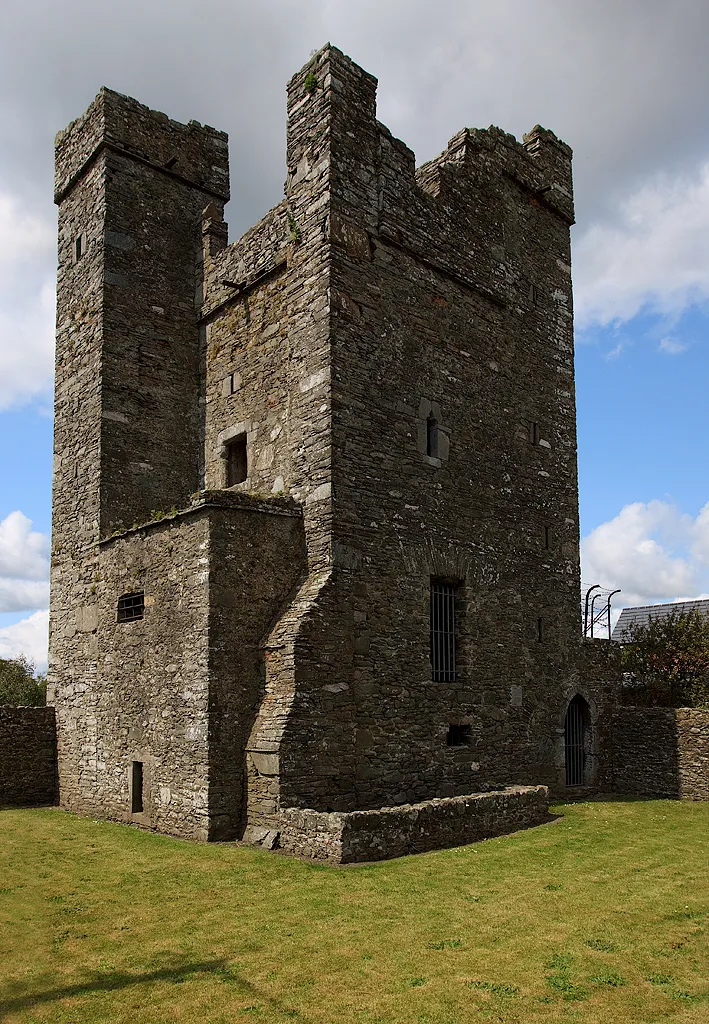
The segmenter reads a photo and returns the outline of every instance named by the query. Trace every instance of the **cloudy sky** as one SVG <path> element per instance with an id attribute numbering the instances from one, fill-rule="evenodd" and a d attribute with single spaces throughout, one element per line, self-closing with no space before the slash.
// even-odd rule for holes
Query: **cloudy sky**
<path id="1" fill-rule="evenodd" d="M 83 111 L 101 85 L 108 85 L 184 121 L 194 118 L 230 132 L 233 198 L 227 212 L 233 240 L 283 195 L 285 82 L 328 39 L 379 78 L 379 117 L 425 161 L 440 151 L 460 127 L 496 124 L 519 137 L 538 122 L 552 129 L 574 148 L 577 216 L 574 238 L 580 491 L 584 580 L 622 588 L 622 604 L 649 603 L 709 593 L 709 489 L 706 470 L 709 301 L 709 4 L 702 0 L 377 0 L 120 0 L 25 0 L 4 13 L 0 49 L 0 503 L 0 656 L 22 652 L 45 662 L 51 470 L 51 410 L 55 212 L 51 201 L 54 133 Z"/>

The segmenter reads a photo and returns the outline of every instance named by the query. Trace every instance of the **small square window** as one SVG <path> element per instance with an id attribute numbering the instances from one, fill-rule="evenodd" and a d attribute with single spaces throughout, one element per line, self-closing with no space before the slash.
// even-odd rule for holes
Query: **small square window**
<path id="1" fill-rule="evenodd" d="M 241 434 L 229 441 L 226 447 L 226 471 L 227 481 L 226 486 L 230 487 L 246 481 L 248 474 L 247 445 L 247 434 Z"/>
<path id="2" fill-rule="evenodd" d="M 449 725 L 446 740 L 447 746 L 465 746 L 470 744 L 471 736 L 471 726 L 467 724 L 452 724 Z"/>
<path id="3" fill-rule="evenodd" d="M 121 596 L 118 601 L 118 608 L 117 619 L 119 623 L 124 623 L 143 619 L 144 615 L 144 591 L 126 594 Z"/>

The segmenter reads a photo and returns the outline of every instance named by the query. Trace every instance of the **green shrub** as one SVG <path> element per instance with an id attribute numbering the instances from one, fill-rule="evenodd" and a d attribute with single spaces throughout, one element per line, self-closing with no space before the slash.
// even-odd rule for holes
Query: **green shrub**
<path id="1" fill-rule="evenodd" d="M 44 706 L 46 702 L 46 675 L 42 673 L 37 673 L 33 663 L 23 656 L 10 659 L 0 658 L 0 705 L 21 706 Z"/>

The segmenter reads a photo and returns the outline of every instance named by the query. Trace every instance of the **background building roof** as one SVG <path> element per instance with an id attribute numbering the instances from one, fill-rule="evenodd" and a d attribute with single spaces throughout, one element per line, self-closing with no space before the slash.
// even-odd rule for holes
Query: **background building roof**
<path id="1" fill-rule="evenodd" d="M 636 623 L 645 626 L 651 618 L 665 618 L 674 612 L 685 613 L 696 610 L 703 614 L 709 614 L 709 599 L 687 601 L 659 604 L 655 605 L 631 607 L 623 609 L 611 635 L 612 640 L 622 642 L 624 634 L 628 627 Z"/>

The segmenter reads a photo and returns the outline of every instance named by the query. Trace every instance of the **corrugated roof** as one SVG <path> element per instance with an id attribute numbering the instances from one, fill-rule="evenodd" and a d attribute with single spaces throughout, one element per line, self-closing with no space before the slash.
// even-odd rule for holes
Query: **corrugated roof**
<path id="1" fill-rule="evenodd" d="M 619 618 L 612 632 L 611 639 L 622 643 L 623 636 L 627 628 L 631 625 L 637 623 L 644 626 L 649 622 L 650 618 L 665 618 L 674 612 L 685 613 L 696 610 L 703 614 L 709 614 L 709 599 L 701 599 L 681 602 L 667 603 L 654 605 L 630 607 L 622 610 Z"/>

